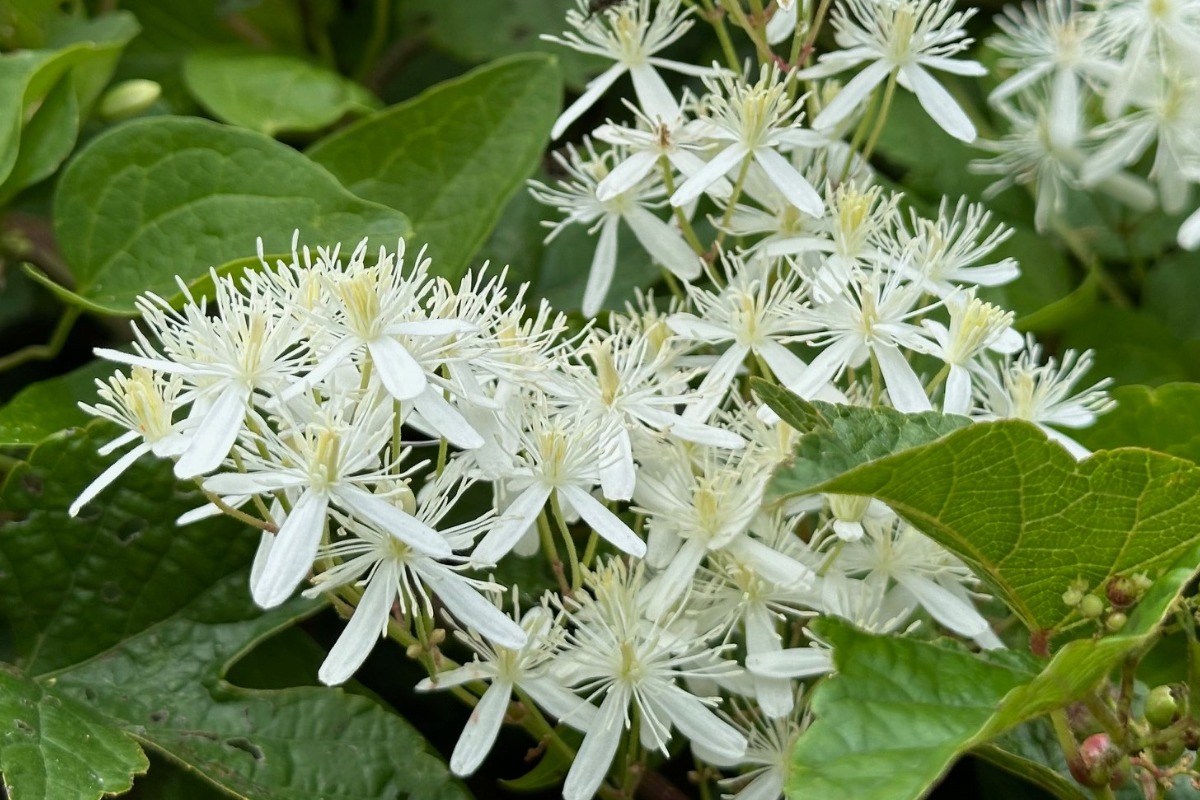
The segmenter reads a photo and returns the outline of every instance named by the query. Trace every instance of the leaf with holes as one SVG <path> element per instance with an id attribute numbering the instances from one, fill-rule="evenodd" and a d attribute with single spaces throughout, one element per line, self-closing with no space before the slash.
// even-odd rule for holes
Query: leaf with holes
<path id="1" fill-rule="evenodd" d="M 911 417 L 889 409 L 842 408 L 814 402 L 810 405 L 828 421 L 800 438 L 792 461 L 778 470 L 771 486 L 776 495 L 824 492 L 875 496 L 965 561 L 1034 632 L 1053 632 L 1071 620 L 1074 610 L 1063 604 L 1061 594 L 1078 578 L 1096 588 L 1112 575 L 1144 572 L 1152 579 L 1200 542 L 1200 468 L 1190 462 L 1146 450 L 1126 449 L 1099 452 L 1079 463 L 1034 425 L 1014 420 L 971 424 L 914 447 L 895 432 L 929 424 L 926 414 Z"/>
<path id="2" fill-rule="evenodd" d="M 437 86 L 409 102 L 389 108 L 316 143 L 307 153 L 359 196 L 405 212 L 413 222 L 417 242 L 428 245 L 434 269 L 442 275 L 459 276 L 497 223 L 508 199 L 519 190 L 540 159 L 558 108 L 562 82 L 553 58 L 529 55 L 499 61 Z"/>
<path id="3" fill-rule="evenodd" d="M 147 290 L 168 298 L 177 293 L 176 274 L 188 282 L 204 277 L 209 269 L 253 255 L 257 238 L 262 237 L 266 253 L 289 253 L 293 232 L 298 229 L 305 244 L 353 247 L 363 238 L 390 248 L 411 231 L 408 219 L 399 212 L 353 196 L 326 171 L 292 149 L 260 134 L 192 118 L 160 117 L 129 122 L 96 137 L 67 167 L 58 186 L 54 211 L 55 233 L 76 283 L 74 292 L 42 280 L 68 301 L 102 313 L 133 314 L 135 297 Z"/>
<path id="4" fill-rule="evenodd" d="M 51 439 L 34 450 L 28 462 L 13 468 L 0 494 L 0 505 L 8 521 L 0 529 L 0 610 L 11 622 L 20 676 L 10 676 L 0 705 L 36 696 L 45 708 L 57 703 L 77 720 L 75 731 L 109 747 L 76 748 L 62 734 L 38 739 L 38 753 L 0 751 L 11 800 L 91 798 L 123 786 L 146 765 L 137 747 L 121 749 L 123 740 L 153 749 L 235 796 L 279 800 L 332 796 L 355 797 L 466 798 L 466 794 L 413 728 L 372 700 L 331 688 L 301 687 L 272 690 L 240 688 L 225 679 L 232 663 L 262 640 L 322 606 L 299 598 L 265 613 L 253 606 L 247 588 L 247 567 L 258 537 L 243 525 L 222 518 L 176 528 L 174 518 L 203 501 L 197 492 L 177 489 L 169 464 L 143 458 L 77 519 L 67 517 L 67 504 L 110 461 L 95 454 L 112 429 L 97 423 L 75 434 Z M 65 763 L 55 755 L 61 747 L 72 747 L 76 762 Z M 39 763 L 55 767 L 52 775 L 28 772 Z"/>

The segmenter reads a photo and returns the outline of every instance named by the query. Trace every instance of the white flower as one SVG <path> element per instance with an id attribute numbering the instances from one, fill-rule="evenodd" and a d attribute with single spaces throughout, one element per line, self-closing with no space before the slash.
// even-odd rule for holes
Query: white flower
<path id="1" fill-rule="evenodd" d="M 1041 365 L 1042 348 L 1029 336 L 1024 352 L 994 364 L 988 364 L 978 372 L 981 388 L 976 397 L 984 410 L 978 419 L 1023 419 L 1037 424 L 1049 437 L 1062 445 L 1077 458 L 1084 458 L 1091 452 L 1050 425 L 1080 429 L 1091 425 L 1098 415 L 1116 406 L 1105 391 L 1113 380 L 1105 378 L 1073 394 L 1074 387 L 1092 368 L 1093 356 L 1091 351 L 1078 352 L 1068 349 L 1060 360 L 1050 357 Z"/>
<path id="2" fill-rule="evenodd" d="M 738 759 L 745 751 L 747 743 L 743 735 L 716 715 L 705 701 L 676 684 L 679 678 L 728 676 L 735 666 L 718 659 L 704 636 L 690 637 L 671 636 L 659 623 L 641 618 L 639 600 L 642 584 L 640 569 L 629 570 L 615 558 L 587 580 L 589 592 L 576 597 L 567 613 L 574 627 L 568 635 L 566 655 L 579 690 L 603 699 L 596 717 L 572 763 L 563 788 L 564 800 L 590 800 L 600 787 L 616 753 L 623 729 L 629 726 L 629 707 L 636 706 L 642 742 L 649 748 L 666 752 L 672 726 L 696 743 L 725 758 Z"/>
<path id="3" fill-rule="evenodd" d="M 905 282 L 900 271 L 890 273 L 874 270 L 870 272 L 858 271 L 843 291 L 831 300 L 813 307 L 808 313 L 810 327 L 818 331 L 805 337 L 812 345 L 825 347 L 812 361 L 798 383 L 788 388 L 807 399 L 813 398 L 822 387 L 849 367 L 858 367 L 872 357 L 877 364 L 893 406 L 901 411 L 914 412 L 931 410 L 931 405 L 923 387 L 900 348 L 906 348 L 923 352 L 928 349 L 923 329 L 906 321 L 934 307 L 914 308 L 922 293 L 919 285 Z"/>
<path id="4" fill-rule="evenodd" d="M 589 730 L 595 719 L 596 709 L 565 688 L 549 668 L 557 656 L 564 635 L 560 617 L 555 617 L 544 605 L 532 607 L 522 618 L 516 599 L 517 594 L 514 587 L 513 619 L 518 619 L 526 637 L 525 643 L 518 648 L 493 645 L 469 631 L 461 639 L 476 652 L 471 663 L 443 672 L 419 682 L 415 688 L 421 692 L 451 688 L 472 681 L 489 681 L 490 685 L 480 699 L 462 732 L 450 759 L 451 771 L 460 776 L 471 775 L 487 756 L 501 727 L 514 688 L 522 692 L 555 717 L 581 731 Z"/>
<path id="5" fill-rule="evenodd" d="M 836 74 L 864 62 L 871 62 L 844 87 L 813 121 L 815 128 L 833 127 L 864 103 L 874 88 L 893 75 L 900 85 L 914 93 L 925 110 L 944 131 L 963 141 L 972 142 L 977 134 L 973 124 L 954 99 L 930 74 L 926 67 L 965 76 L 982 76 L 987 70 L 977 62 L 951 59 L 972 44 L 963 27 L 976 9 L 952 13 L 954 0 L 903 0 L 878 4 L 872 0 L 843 0 L 844 4 L 835 7 L 832 20 L 837 31 L 836 40 L 843 50 L 822 55 L 817 66 L 798 72 L 800 78 L 821 78 Z"/>
<path id="6" fill-rule="evenodd" d="M 780 151 L 801 147 L 816 147 L 822 143 L 822 137 L 799 126 L 805 97 L 793 100 L 788 95 L 789 76 L 784 75 L 772 64 L 761 67 L 759 80 L 752 85 L 739 76 L 721 74 L 719 80 L 705 79 L 710 94 L 704 99 L 711 124 L 706 133 L 709 138 L 724 145 L 704 167 L 687 178 L 676 190 L 669 200 L 673 206 L 683 206 L 691 202 L 730 171 L 744 166 L 751 160 L 763 168 L 766 176 L 792 205 L 811 215 L 819 215 L 824 207 L 821 197 L 805 178 Z"/>
<path id="7" fill-rule="evenodd" d="M 551 242 L 567 225 L 576 223 L 590 226 L 589 233 L 600 232 L 582 303 L 582 311 L 587 317 L 597 314 L 610 287 L 616 266 L 619 222 L 624 220 L 650 256 L 680 278 L 689 281 L 701 275 L 700 260 L 683 239 L 682 234 L 648 210 L 662 204 L 656 202 L 664 194 L 659 175 L 651 172 L 630 188 L 603 201 L 597 196 L 599 184 L 609 172 L 609 162 L 623 158 L 620 149 L 609 150 L 602 155 L 597 154 L 591 142 L 586 140 L 588 158 L 583 158 L 574 147 L 568 146 L 568 158 L 556 152 L 554 157 L 568 174 L 570 180 L 559 181 L 557 189 L 530 180 L 530 192 L 538 201 L 556 208 L 566 216 L 560 223 L 548 223 L 553 229 L 544 241 Z"/>
<path id="8" fill-rule="evenodd" d="M 81 408 L 91 414 L 105 418 L 127 431 L 99 449 L 100 455 L 106 455 L 140 438 L 141 442 L 107 468 L 83 490 L 71 505 L 68 513 L 72 517 L 146 453 L 151 452 L 159 458 L 177 457 L 188 444 L 174 421 L 174 414 L 181 404 L 178 397 L 183 381 L 177 376 L 167 379 L 145 367 L 135 366 L 128 377 L 118 370 L 106 383 L 96 379 L 98 393 L 103 402 L 94 405 L 80 404 Z"/>
<path id="9" fill-rule="evenodd" d="M 188 444 L 175 463 L 176 476 L 186 479 L 212 471 L 220 465 L 242 430 L 245 417 L 255 399 L 255 391 L 276 392 L 298 376 L 307 353 L 294 318 L 282 310 L 257 273 L 248 273 L 242 284 L 245 292 L 239 291 L 231 277 L 220 278 L 211 271 L 218 315 L 209 315 L 206 300 L 197 302 L 184 282 L 178 281 L 187 303 L 176 312 L 167 301 L 149 292 L 136 301 L 146 325 L 161 344 L 161 353 L 135 325 L 135 354 L 97 347 L 97 356 L 178 376 L 194 388 L 187 430 Z"/>
<path id="10" fill-rule="evenodd" d="M 987 348 L 1002 353 L 1015 353 L 1023 347 L 1023 338 L 1011 327 L 1014 316 L 1013 311 L 1006 312 L 994 305 L 977 299 L 972 290 L 947 299 L 946 306 L 950 314 L 949 328 L 935 320 L 922 320 L 922 324 L 929 332 L 937 344 L 928 351 L 945 361 L 948 368 L 945 391 L 941 411 L 948 414 L 967 414 L 971 411 L 972 389 L 969 367 L 975 358 Z"/>
<path id="11" fill-rule="evenodd" d="M 564 498 L 594 531 L 622 551 L 640 558 L 645 554 L 645 543 L 620 518 L 592 496 L 589 491 L 600 483 L 600 464 L 610 452 L 604 439 L 613 433 L 609 426 L 587 421 L 580 415 L 555 415 L 544 405 L 526 412 L 531 429 L 520 433 L 521 452 L 513 469 L 503 482 L 506 490 L 516 495 L 500 519 L 478 544 L 473 553 L 473 560 L 479 564 L 494 564 L 512 549 L 541 512 L 553 492 Z"/>
<path id="12" fill-rule="evenodd" d="M 950 213 L 948 198 L 943 198 L 939 205 L 937 216 L 932 220 L 921 218 L 912 210 L 910 214 L 910 231 L 901 227 L 897 241 L 909 257 L 907 275 L 928 291 L 944 299 L 957 292 L 960 285 L 999 286 L 1014 280 L 1020 272 L 1017 262 L 1009 256 L 989 264 L 978 264 L 1011 236 L 1013 230 L 1001 223 L 987 233 L 992 214 L 980 203 L 970 203 L 961 197 Z"/>
<path id="13" fill-rule="evenodd" d="M 291 493 L 292 504 L 266 557 L 260 578 L 250 586 L 255 602 L 266 609 L 281 604 L 306 576 L 315 558 L 331 504 L 336 504 L 348 513 L 400 538 L 404 543 L 434 558 L 449 557 L 452 549 L 443 536 L 390 501 L 363 488 L 396 477 L 380 465 L 379 452 L 391 436 L 391 401 L 360 404 L 355 413 L 343 415 L 318 412 L 312 422 L 294 426 L 283 435 L 268 428 L 254 441 L 262 450 L 238 447 L 243 472 L 218 473 L 203 482 L 204 489 L 223 495 L 269 494 L 280 490 Z"/>
<path id="14" fill-rule="evenodd" d="M 663 68 L 694 76 L 707 76 L 714 70 L 653 55 L 679 39 L 694 24 L 688 17 L 690 10 L 680 11 L 680 0 L 660 0 L 655 4 L 654 15 L 650 20 L 651 0 L 632 0 L 606 14 L 595 14 L 588 8 L 590 0 L 577 0 L 577 8 L 567 12 L 566 21 L 576 30 L 565 33 L 562 37 L 545 35 L 541 38 L 576 50 L 618 62 L 588 83 L 584 93 L 562 113 L 551 130 L 551 139 L 558 139 L 624 72 L 629 72 L 639 104 L 650 119 L 672 120 L 680 115 L 679 104 L 654 67 Z"/>

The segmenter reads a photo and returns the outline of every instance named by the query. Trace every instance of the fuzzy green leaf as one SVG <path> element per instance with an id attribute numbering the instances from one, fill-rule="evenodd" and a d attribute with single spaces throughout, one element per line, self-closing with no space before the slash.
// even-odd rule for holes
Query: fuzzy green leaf
<path id="1" fill-rule="evenodd" d="M 380 112 L 315 144 L 307 153 L 357 195 L 402 211 L 413 221 L 416 245 L 427 243 L 434 269 L 442 275 L 460 276 L 495 225 L 509 198 L 518 190 L 539 161 L 558 107 L 562 83 L 554 59 L 532 55 L 505 59 L 438 86 L 411 100 Z"/>
<path id="2" fill-rule="evenodd" d="M 379 101 L 361 86 L 329 70 L 289 56 L 255 51 L 220 49 L 201 49 L 190 54 L 183 62 L 183 76 L 188 89 L 204 107 L 222 121 L 273 136 L 288 132 L 310 132 L 324 129 L 349 114 L 363 114 L 379 107 Z"/>
<path id="3" fill-rule="evenodd" d="M 1113 574 L 1147 573 L 1152 579 L 1200 542 L 1200 469 L 1190 462 L 1145 450 L 1102 451 L 1079 463 L 1034 425 L 1016 420 L 972 424 L 925 444 L 888 454 L 888 447 L 904 446 L 895 431 L 926 420 L 917 414 L 909 424 L 899 412 L 878 409 L 844 408 L 813 403 L 831 422 L 801 437 L 792 463 L 780 468 L 772 485 L 776 494 L 827 492 L 872 496 L 881 500 L 970 565 L 1033 632 L 1053 632 L 1075 613 L 1061 602 L 1062 592 L 1077 578 L 1096 588 Z"/>
<path id="4" fill-rule="evenodd" d="M 365 236 L 375 246 L 394 248 L 398 239 L 410 233 L 409 221 L 402 213 L 351 195 L 332 175 L 297 152 L 261 134 L 191 118 L 154 118 L 129 122 L 94 139 L 68 166 L 59 184 L 54 211 L 56 236 L 77 283 L 74 292 L 55 287 L 66 299 L 102 313 L 133 314 L 136 295 L 148 290 L 169 298 L 177 293 L 176 274 L 191 282 L 206 275 L 208 270 L 253 254 L 257 237 L 262 237 L 266 253 L 289 253 L 293 231 L 299 229 L 303 243 L 352 248 Z"/>

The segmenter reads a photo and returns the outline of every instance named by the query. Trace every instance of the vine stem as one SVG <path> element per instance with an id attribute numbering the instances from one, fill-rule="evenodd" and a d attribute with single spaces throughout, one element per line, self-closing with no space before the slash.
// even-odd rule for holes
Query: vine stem
<path id="1" fill-rule="evenodd" d="M 29 345 L 6 355 L 0 358 L 0 373 L 29 361 L 38 360 L 49 360 L 55 358 L 63 348 L 75 323 L 81 314 L 81 309 L 72 306 L 65 309 L 63 315 L 59 318 L 48 342 L 44 344 Z"/>

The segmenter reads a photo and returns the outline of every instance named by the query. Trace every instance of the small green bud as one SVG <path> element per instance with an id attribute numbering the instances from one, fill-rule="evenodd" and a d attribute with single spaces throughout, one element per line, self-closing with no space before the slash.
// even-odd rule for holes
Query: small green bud
<path id="1" fill-rule="evenodd" d="M 1172 725 L 1180 716 L 1180 706 L 1170 685 L 1160 685 L 1153 688 L 1148 694 L 1145 702 L 1144 715 L 1146 720 L 1155 728 L 1162 729 Z"/>
<path id="2" fill-rule="evenodd" d="M 1115 633 L 1121 630 L 1127 624 L 1128 618 L 1125 613 L 1118 611 L 1114 611 L 1105 619 L 1105 625 L 1108 630 Z"/>
<path id="3" fill-rule="evenodd" d="M 1063 593 L 1062 598 L 1062 602 L 1069 607 L 1075 607 L 1079 605 L 1084 596 L 1081 590 L 1072 587 Z"/>
<path id="4" fill-rule="evenodd" d="M 130 79 L 114 85 L 103 95 L 98 108 L 99 113 L 103 118 L 112 121 L 133 117 L 143 112 L 160 98 L 162 91 L 161 85 L 154 81 L 145 79 Z"/>
<path id="5" fill-rule="evenodd" d="M 1084 596 L 1079 604 L 1078 608 L 1080 615 L 1086 619 L 1095 619 L 1101 616 L 1105 609 L 1105 603 L 1097 594 L 1089 594 Z"/>
<path id="6" fill-rule="evenodd" d="M 1174 765 L 1181 757 L 1185 748 L 1183 738 L 1177 736 L 1167 741 L 1157 743 L 1150 748 L 1150 754 L 1153 761 L 1158 767 L 1168 767 Z"/>
<path id="7" fill-rule="evenodd" d="M 1115 776 L 1114 769 L 1122 759 L 1123 754 L 1106 733 L 1099 733 L 1088 737 L 1080 744 L 1076 756 L 1069 761 L 1069 768 L 1072 775 L 1080 784 L 1093 788 L 1108 786 Z"/>
<path id="8" fill-rule="evenodd" d="M 1116 609 L 1126 609 L 1135 604 L 1142 594 L 1136 581 L 1130 577 L 1118 575 L 1112 577 L 1107 583 L 1105 591 L 1109 602 Z"/>

